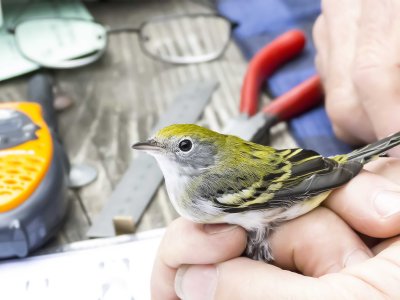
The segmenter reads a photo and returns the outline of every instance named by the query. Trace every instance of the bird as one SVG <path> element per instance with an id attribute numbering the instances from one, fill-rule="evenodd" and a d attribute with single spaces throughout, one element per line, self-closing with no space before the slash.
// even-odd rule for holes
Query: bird
<path id="1" fill-rule="evenodd" d="M 239 225 L 247 231 L 247 244 L 245 252 L 246 256 L 255 260 L 270 262 L 274 260 L 268 240 L 271 234 L 283 223 L 307 213 L 320 205 L 334 189 L 346 184 L 360 172 L 364 164 L 379 156 L 383 156 L 390 149 L 400 144 L 400 132 L 346 154 L 325 157 L 314 151 L 300 148 L 278 149 L 244 140 L 236 136 L 222 134 L 194 124 L 174 124 L 161 129 L 146 141 L 133 144 L 131 148 L 147 152 L 155 158 L 164 176 L 168 195 L 176 211 L 183 217 L 197 223 L 210 224 L 226 223 Z"/>

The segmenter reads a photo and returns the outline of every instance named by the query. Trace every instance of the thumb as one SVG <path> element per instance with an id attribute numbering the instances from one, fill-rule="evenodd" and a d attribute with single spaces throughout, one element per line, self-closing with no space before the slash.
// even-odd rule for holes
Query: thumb
<path id="1" fill-rule="evenodd" d="M 237 258 L 215 265 L 194 265 L 182 267 L 177 274 L 175 284 L 176 293 L 182 299 L 198 300 L 225 299 L 233 300 L 240 299 L 331 299 L 332 291 L 318 279 L 304 276 L 300 274 L 283 270 L 274 266 L 245 258 Z"/>

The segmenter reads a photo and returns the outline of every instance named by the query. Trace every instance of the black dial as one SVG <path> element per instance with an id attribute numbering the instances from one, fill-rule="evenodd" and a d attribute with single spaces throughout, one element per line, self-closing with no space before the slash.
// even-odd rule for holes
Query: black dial
<path id="1" fill-rule="evenodd" d="M 36 132 L 40 127 L 33 123 L 31 119 L 26 115 L 20 111 L 9 109 L 0 109 L 0 150 L 10 148 L 24 143 L 30 140 L 37 139 Z"/>

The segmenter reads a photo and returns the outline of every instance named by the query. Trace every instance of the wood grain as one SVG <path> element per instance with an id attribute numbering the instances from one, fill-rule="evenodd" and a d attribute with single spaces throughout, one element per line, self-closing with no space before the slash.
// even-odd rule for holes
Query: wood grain
<path id="1" fill-rule="evenodd" d="M 160 62 L 146 56 L 141 50 L 137 36 L 133 34 L 123 33 L 110 36 L 107 52 L 101 60 L 92 65 L 77 69 L 54 72 L 58 84 L 62 91 L 75 100 L 75 105 L 59 115 L 60 133 L 72 163 L 86 162 L 97 168 L 99 175 L 95 182 L 78 191 L 70 192 L 71 208 L 63 228 L 51 244 L 61 244 L 84 239 L 92 219 L 99 213 L 119 179 L 136 153 L 129 148 L 132 143 L 147 138 L 154 124 L 174 97 L 180 86 L 191 80 L 214 78 L 219 81 L 220 87 L 214 94 L 211 102 L 199 123 L 215 130 L 220 130 L 232 116 L 237 115 L 241 83 L 245 72 L 246 64 L 237 46 L 231 41 L 225 54 L 216 61 L 194 65 L 178 66 Z M 137 0 L 128 2 L 98 3 L 91 3 L 87 5 L 95 19 L 112 28 L 129 25 L 138 27 L 141 22 L 155 16 L 189 12 L 208 12 L 211 8 L 193 1 L 171 0 Z M 165 226 L 178 216 L 168 200 L 165 185 L 160 187 L 138 226 L 137 230 L 141 231 Z M 0 101 L 15 101 L 24 99 L 26 91 L 26 82 L 29 76 L 25 76 L 0 83 Z M 293 141 L 284 134 L 286 126 L 282 125 L 276 130 L 281 145 L 293 145 Z"/>

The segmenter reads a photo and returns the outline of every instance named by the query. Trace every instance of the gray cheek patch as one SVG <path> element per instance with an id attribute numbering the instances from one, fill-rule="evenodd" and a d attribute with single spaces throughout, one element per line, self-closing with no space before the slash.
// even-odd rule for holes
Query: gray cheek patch
<path id="1" fill-rule="evenodd" d="M 189 167 L 196 169 L 201 168 L 206 168 L 214 165 L 215 161 L 215 157 L 217 153 L 216 145 L 209 143 L 203 143 L 201 144 L 195 144 L 192 150 L 188 153 L 182 154 L 184 153 L 177 153 L 176 158 L 179 163 L 185 164 Z"/>

